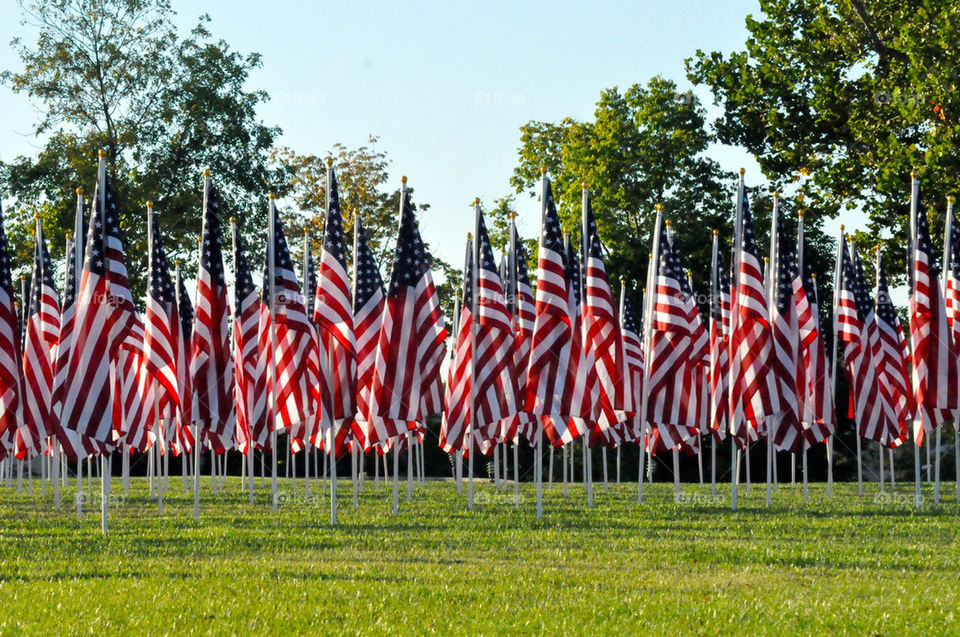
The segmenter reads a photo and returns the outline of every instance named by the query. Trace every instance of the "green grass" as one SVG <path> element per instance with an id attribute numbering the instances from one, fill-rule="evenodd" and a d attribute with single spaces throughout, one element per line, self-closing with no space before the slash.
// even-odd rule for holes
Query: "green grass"
<path id="1" fill-rule="evenodd" d="M 741 496 L 741 510 L 729 512 L 729 486 L 724 484 L 722 505 L 708 500 L 709 488 L 684 484 L 687 502 L 674 503 L 670 484 L 648 486 L 644 505 L 636 505 L 636 484 L 597 488 L 595 508 L 588 508 L 579 484 L 565 500 L 558 486 L 547 492 L 543 522 L 535 519 L 533 486 L 524 483 L 520 510 L 488 483 L 477 483 L 479 505 L 471 513 L 451 482 L 433 482 L 419 488 L 397 516 L 390 515 L 390 491 L 367 480 L 358 510 L 353 510 L 348 482 L 341 482 L 340 527 L 330 529 L 328 498 L 288 498 L 277 514 L 271 513 L 266 490 L 258 488 L 258 505 L 248 506 L 235 478 L 224 494 L 213 496 L 205 480 L 200 522 L 192 520 L 192 498 L 174 478 L 160 518 L 142 479 L 134 481 L 133 492 L 111 510 L 111 534 L 103 538 L 96 510 L 76 521 L 70 488 L 62 512 L 53 510 L 52 499 L 0 487 L 0 634 L 133 633 L 351 633 L 574 634 L 942 634 L 956 629 L 960 602 L 960 521 L 952 483 L 944 486 L 945 502 L 915 511 L 907 498 L 913 485 L 897 484 L 899 497 L 877 504 L 872 483 L 865 498 L 856 497 L 856 485 L 837 484 L 832 501 L 826 501 L 824 484 L 811 485 L 811 504 L 803 505 L 800 490 L 781 485 L 771 509 L 763 507 L 763 484 Z"/>

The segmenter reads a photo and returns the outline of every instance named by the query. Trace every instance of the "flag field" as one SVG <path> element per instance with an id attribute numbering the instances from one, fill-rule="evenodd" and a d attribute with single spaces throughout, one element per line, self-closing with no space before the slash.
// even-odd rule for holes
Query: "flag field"
<path id="1" fill-rule="evenodd" d="M 358 509 L 341 505 L 338 528 L 329 527 L 329 494 L 306 497 L 281 484 L 279 510 L 272 515 L 269 490 L 261 489 L 251 507 L 234 477 L 217 496 L 206 486 L 201 520 L 192 520 L 193 495 L 172 479 L 161 518 L 144 479 L 134 477 L 129 497 L 116 488 L 111 501 L 111 533 L 104 537 L 95 513 L 76 521 L 66 493 L 64 509 L 56 512 L 34 483 L 34 495 L 0 488 L 0 594 L 7 608 L 0 618 L 0 634 L 73 634 L 90 632 L 171 634 L 304 633 L 442 634 L 454 626 L 463 634 L 579 634 L 589 625 L 591 633 L 646 634 L 760 634 L 776 624 L 779 634 L 942 634 L 955 624 L 960 595 L 956 584 L 960 537 L 960 504 L 932 504 L 932 485 L 920 512 L 914 508 L 912 483 L 880 496 L 872 483 L 864 497 L 857 497 L 856 484 L 838 483 L 829 502 L 823 484 L 811 484 L 810 504 L 803 505 L 801 489 L 782 484 L 771 507 L 765 507 L 763 485 L 740 489 L 738 512 L 729 511 L 729 493 L 712 499 L 709 488 L 684 483 L 678 503 L 671 483 L 648 485 L 642 506 L 637 506 L 635 482 L 598 489 L 590 509 L 578 484 L 564 500 L 560 486 L 544 487 L 544 519 L 536 520 L 534 484 L 523 483 L 519 510 L 511 494 L 478 482 L 472 513 L 451 482 L 426 482 L 397 516 L 390 515 L 391 490 L 366 480 Z M 341 483 L 346 504 L 350 483 Z"/>

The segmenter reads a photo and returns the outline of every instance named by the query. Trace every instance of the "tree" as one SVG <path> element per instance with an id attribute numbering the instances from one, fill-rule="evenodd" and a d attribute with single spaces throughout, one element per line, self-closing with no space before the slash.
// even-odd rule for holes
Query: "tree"
<path id="1" fill-rule="evenodd" d="M 943 225 L 944 196 L 960 191 L 960 158 L 956 151 L 960 138 L 960 53 L 954 44 L 960 34 L 960 17 L 951 3 L 932 3 L 921 0 L 854 0 L 815 2 L 808 0 L 760 0 L 761 15 L 745 19 L 750 34 L 743 50 L 728 55 L 699 51 L 686 63 L 690 80 L 709 87 L 723 112 L 715 124 L 719 141 L 742 146 L 755 155 L 766 177 L 778 186 L 792 184 L 805 195 L 814 220 L 846 211 L 864 211 L 870 218 L 870 232 L 860 233 L 861 247 L 887 243 L 886 260 L 890 268 L 904 271 L 904 240 L 908 233 L 909 172 L 918 170 L 927 206 L 935 209 L 934 232 Z"/>
<path id="2" fill-rule="evenodd" d="M 283 189 L 288 193 L 285 202 L 292 206 L 282 210 L 287 228 L 309 230 L 312 250 L 316 255 L 321 247 L 323 224 L 325 218 L 327 158 L 332 159 L 338 185 L 341 208 L 344 218 L 344 229 L 348 236 L 352 235 L 356 213 L 361 213 L 365 233 L 381 268 L 382 274 L 387 277 L 393 261 L 399 214 L 400 188 L 390 190 L 389 160 L 384 152 L 376 148 L 377 136 L 370 136 L 368 144 L 352 149 L 338 143 L 334 145 L 330 153 L 302 155 L 287 147 L 275 149 L 271 154 L 271 161 L 287 179 Z M 459 290 L 461 275 L 458 269 L 436 257 L 427 246 L 442 305 L 450 321 L 454 298 Z M 414 188 L 408 185 L 407 190 L 415 211 L 427 212 L 430 208 L 429 204 L 415 202 Z M 348 253 L 352 253 L 352 244 L 347 246 Z"/>
<path id="3" fill-rule="evenodd" d="M 0 174 L 15 202 L 7 220 L 12 242 L 22 263 L 27 261 L 31 242 L 28 238 L 35 212 L 42 217 L 55 256 L 62 255 L 63 235 L 72 226 L 76 186 L 84 186 L 89 198 L 95 178 L 97 150 L 104 148 L 118 201 L 132 279 L 140 293 L 146 264 L 145 202 L 153 200 L 168 251 L 183 258 L 187 275 L 196 270 L 195 247 L 199 237 L 202 170 L 209 167 L 219 192 L 224 220 L 236 215 L 249 242 L 261 243 L 269 190 L 281 191 L 286 180 L 279 170 L 269 168 L 267 153 L 280 131 L 257 120 L 255 109 L 268 95 L 244 90 L 249 72 L 260 65 L 259 54 L 242 55 L 211 36 L 206 15 L 188 35 L 181 39 L 172 23 L 173 12 L 167 0 L 55 0 L 23 4 L 23 22 L 37 28 L 37 40 L 30 45 L 17 38 L 12 43 L 24 67 L 2 73 L 2 80 L 15 92 L 29 96 L 42 107 L 33 132 L 46 143 L 36 157 L 22 157 L 0 164 Z"/>
<path id="4" fill-rule="evenodd" d="M 709 280 L 711 228 L 727 233 L 733 212 L 731 179 L 726 179 L 715 162 L 705 155 L 712 138 L 707 129 L 704 111 L 693 94 L 679 92 L 674 82 L 655 76 L 645 85 L 634 85 L 622 93 L 616 88 L 604 90 L 597 104 L 593 121 L 581 122 L 568 118 L 559 123 L 533 121 L 521 127 L 520 161 L 510 181 L 518 193 L 538 188 L 542 166 L 551 177 L 561 219 L 575 241 L 579 237 L 582 184 L 589 189 L 601 239 L 611 252 L 607 264 L 613 281 L 620 275 L 632 281 L 635 290 L 644 283 L 656 204 L 663 203 L 666 217 L 673 220 L 680 249 L 700 287 Z"/>

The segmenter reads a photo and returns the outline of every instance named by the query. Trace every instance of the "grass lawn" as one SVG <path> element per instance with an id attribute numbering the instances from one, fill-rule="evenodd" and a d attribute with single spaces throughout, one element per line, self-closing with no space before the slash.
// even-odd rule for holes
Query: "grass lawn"
<path id="1" fill-rule="evenodd" d="M 952 483 L 944 485 L 945 502 L 915 511 L 909 500 L 912 484 L 897 484 L 897 496 L 877 503 L 874 483 L 862 499 L 851 484 L 835 484 L 833 500 L 826 501 L 825 485 L 811 485 L 811 504 L 803 505 L 800 490 L 781 485 L 771 509 L 765 509 L 763 484 L 742 495 L 740 512 L 729 512 L 728 484 L 721 504 L 709 499 L 709 488 L 684 484 L 685 502 L 674 503 L 671 483 L 647 487 L 643 506 L 636 505 L 636 483 L 597 488 L 595 508 L 588 508 L 579 484 L 565 500 L 558 485 L 546 493 L 544 521 L 536 521 L 533 485 L 523 484 L 521 509 L 489 483 L 477 483 L 478 506 L 471 513 L 451 482 L 432 482 L 416 489 L 412 503 L 401 502 L 401 514 L 390 516 L 390 491 L 366 481 L 358 510 L 352 508 L 349 481 L 341 481 L 340 527 L 330 529 L 328 497 L 288 497 L 278 514 L 271 513 L 266 489 L 259 489 L 257 506 L 249 506 L 234 478 L 223 494 L 213 497 L 205 480 L 200 522 L 192 520 L 192 498 L 174 477 L 160 518 L 143 479 L 135 480 L 131 494 L 113 506 L 110 537 L 101 537 L 98 512 L 91 510 L 80 523 L 74 517 L 71 487 L 61 512 L 53 510 L 52 499 L 0 487 L 0 634 L 312 633 L 611 634 L 942 634 L 960 631 L 960 513 Z"/>

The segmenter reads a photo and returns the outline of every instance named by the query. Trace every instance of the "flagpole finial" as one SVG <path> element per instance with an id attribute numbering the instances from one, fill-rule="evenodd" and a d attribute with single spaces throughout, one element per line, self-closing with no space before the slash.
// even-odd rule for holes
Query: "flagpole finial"
<path id="1" fill-rule="evenodd" d="M 657 203 L 656 205 L 656 209 L 658 212 L 662 212 L 663 208 L 663 206 L 661 203 Z"/>
<path id="2" fill-rule="evenodd" d="M 626 283 L 626 279 L 624 277 L 620 277 L 620 281 L 621 285 L 624 285 Z"/>
<path id="3" fill-rule="evenodd" d="M 325 165 L 326 163 L 327 168 L 331 168 L 333 164 L 333 160 L 331 157 L 327 157 L 325 160 Z"/>
<path id="4" fill-rule="evenodd" d="M 665 219 L 665 223 L 668 228 L 673 226 L 671 220 L 667 219 L 666 221 Z"/>
<path id="5" fill-rule="evenodd" d="M 272 193 L 268 193 L 268 199 L 271 200 L 275 199 L 275 197 L 274 193 L 270 192 Z"/>
<path id="6" fill-rule="evenodd" d="M 208 169 L 204 169 L 203 172 L 203 177 L 205 178 L 209 178 L 211 175 L 211 171 Z"/>
<path id="7" fill-rule="evenodd" d="M 65 236 L 66 240 L 71 240 L 72 238 L 72 233 L 68 231 Z"/>
<path id="8" fill-rule="evenodd" d="M 911 170 L 910 175 L 911 179 L 915 179 L 918 177 L 918 173 L 914 170 Z"/>
<path id="9" fill-rule="evenodd" d="M 878 245 L 874 247 L 874 251 L 877 253 L 879 253 L 881 249 L 882 248 Z"/>
<path id="10" fill-rule="evenodd" d="M 712 232 L 712 233 L 714 237 L 718 236 L 718 230 L 714 229 Z"/>
<path id="11" fill-rule="evenodd" d="M 472 240 L 472 233 L 468 232 L 467 235 L 467 240 Z"/>
<path id="12" fill-rule="evenodd" d="M 845 227 L 844 225 L 840 225 L 840 230 L 841 234 L 843 234 Z"/>
<path id="13" fill-rule="evenodd" d="M 587 190 L 587 185 L 586 181 L 583 181 L 582 184 L 582 190 Z"/>
<path id="14" fill-rule="evenodd" d="M 147 201 L 146 203 L 146 207 L 147 209 L 151 209 L 153 208 L 153 204 L 152 201 Z"/>
<path id="15" fill-rule="evenodd" d="M 804 211 L 802 210 L 798 210 L 798 216 L 799 218 L 803 218 L 804 216 Z"/>
<path id="16" fill-rule="evenodd" d="M 107 154 L 106 150 L 101 148 L 98 152 L 98 158 L 102 159 L 106 158 Z"/>
<path id="17" fill-rule="evenodd" d="M 811 278 L 815 281 L 817 277 L 816 274 L 817 273 L 811 273 Z"/>
<path id="18" fill-rule="evenodd" d="M 744 176 L 745 172 L 745 170 L 742 166 L 739 170 L 739 174 L 741 177 Z"/>
<path id="19" fill-rule="evenodd" d="M 235 225 L 236 223 L 236 218 L 233 216 L 231 216 L 230 219 L 230 223 L 231 225 Z"/>
<path id="20" fill-rule="evenodd" d="M 767 264 L 769 263 L 769 257 L 764 257 L 764 263 Z"/>
<path id="21" fill-rule="evenodd" d="M 513 219 L 517 218 L 516 217 L 516 213 L 515 212 L 511 212 L 510 214 L 510 218 Z"/>
<path id="22" fill-rule="evenodd" d="M 78 187 L 75 192 L 79 197 L 79 195 L 83 195 L 84 192 L 82 187 Z"/>
<path id="23" fill-rule="evenodd" d="M 179 260 L 175 258 L 174 263 L 175 268 L 178 268 L 179 266 Z"/>
<path id="24" fill-rule="evenodd" d="M 401 176 L 401 183 L 405 185 L 407 182 L 407 178 L 404 174 L 404 176 Z"/>
<path id="25" fill-rule="evenodd" d="M 777 190 L 775 190 L 772 195 L 774 200 L 780 199 L 779 198 L 779 191 Z M 803 195 L 798 195 L 798 197 L 801 197 Z"/>
<path id="26" fill-rule="evenodd" d="M 480 202 L 480 198 L 478 197 L 476 197 L 473 202 L 473 205 L 474 207 L 479 206 Z"/>
<path id="27" fill-rule="evenodd" d="M 955 203 L 955 197 L 952 195 L 948 195 L 947 197 L 947 201 L 950 205 L 951 204 Z"/>
<path id="28" fill-rule="evenodd" d="M 542 176 L 545 176 L 547 172 L 547 168 L 545 166 L 541 166 L 540 168 L 540 172 Z"/>

